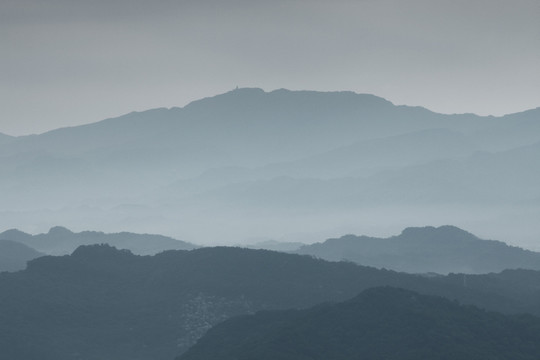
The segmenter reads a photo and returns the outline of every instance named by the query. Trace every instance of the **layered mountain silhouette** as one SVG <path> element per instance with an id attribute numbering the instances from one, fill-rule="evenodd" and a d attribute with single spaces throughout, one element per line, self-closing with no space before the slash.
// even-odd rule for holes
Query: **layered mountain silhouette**
<path id="1" fill-rule="evenodd" d="M 5 271 L 16 271 L 24 269 L 26 266 L 27 262 L 38 257 L 46 255 L 30 247 L 15 241 L 5 240 L 0 239 L 0 272 Z"/>
<path id="2" fill-rule="evenodd" d="M 401 289 L 385 287 L 368 289 L 353 299 L 342 303 L 321 305 L 307 310 L 269 311 L 231 319 L 214 327 L 185 354 L 179 360 L 208 360 L 259 359 L 263 360 L 386 359 L 412 360 L 421 359 L 535 359 L 540 353 L 540 319 L 532 316 L 526 317 L 506 316 L 469 306 L 462 306 L 443 298 L 427 296 Z"/>
<path id="3" fill-rule="evenodd" d="M 289 252 L 293 252 L 301 248 L 304 244 L 300 242 L 282 242 L 274 240 L 262 240 L 264 241 L 259 241 L 252 244 L 247 245 L 243 245 L 243 247 L 254 249 L 260 249 L 276 251 Z"/>
<path id="4" fill-rule="evenodd" d="M 212 326 L 234 316 L 258 311 L 310 307 L 323 302 L 344 301 L 371 287 L 382 286 L 403 287 L 420 293 L 442 296 L 491 310 L 513 313 L 540 314 L 540 272 L 528 270 L 509 270 L 498 274 L 425 277 L 365 267 L 343 262 L 328 262 L 304 256 L 261 250 L 234 248 L 205 248 L 188 251 L 168 251 L 152 256 L 135 256 L 127 250 L 118 250 L 107 245 L 93 245 L 78 247 L 71 255 L 42 257 L 32 260 L 24 271 L 0 273 L 0 346 L 3 356 L 10 359 L 25 359 L 58 360 L 78 358 L 83 359 L 172 359 L 186 350 Z"/>
<path id="5" fill-rule="evenodd" d="M 376 238 L 364 236 L 347 235 L 340 238 L 329 239 L 322 243 L 301 246 L 295 253 L 310 255 L 320 258 L 333 261 L 351 261 L 363 265 L 384 268 L 412 273 L 481 273 L 498 272 L 508 269 L 527 269 L 540 270 L 540 253 L 525 250 L 521 248 L 509 246 L 503 242 L 490 240 L 482 240 L 472 234 L 453 226 L 440 226 L 442 227 L 407 228 L 400 235 L 387 238 Z"/>
<path id="6" fill-rule="evenodd" d="M 3 190 L 0 211 L 5 224 L 38 233 L 60 222 L 71 228 L 99 228 L 111 233 L 126 229 L 140 233 L 166 233 L 197 243 L 239 243 L 251 238 L 283 238 L 287 241 L 297 241 L 294 234 L 308 231 L 315 241 L 345 233 L 365 233 L 367 225 L 376 230 L 395 230 L 410 225 L 410 221 L 400 220 L 400 213 L 433 224 L 450 223 L 532 248 L 540 230 L 536 217 L 540 203 L 540 168 L 535 165 L 540 154 L 540 108 L 501 117 L 483 117 L 470 114 L 442 115 L 419 107 L 397 106 L 377 96 L 349 92 L 277 91 L 265 92 L 259 89 L 240 89 L 194 102 L 182 108 L 155 109 L 114 118 L 87 125 L 54 130 L 40 135 L 2 138 L 0 142 L 0 186 Z"/>
<path id="7" fill-rule="evenodd" d="M 17 242 L 37 250 L 44 254 L 57 255 L 71 254 L 77 248 L 82 245 L 101 244 L 108 244 L 119 249 L 126 249 L 138 255 L 152 255 L 167 250 L 190 250 L 196 248 L 196 245 L 161 235 L 143 234 L 137 234 L 125 232 L 120 233 L 108 234 L 102 232 L 90 231 L 75 233 L 63 227 L 57 226 L 52 228 L 46 233 L 35 235 L 31 235 L 15 229 L 8 230 L 0 234 L 0 238 Z"/>

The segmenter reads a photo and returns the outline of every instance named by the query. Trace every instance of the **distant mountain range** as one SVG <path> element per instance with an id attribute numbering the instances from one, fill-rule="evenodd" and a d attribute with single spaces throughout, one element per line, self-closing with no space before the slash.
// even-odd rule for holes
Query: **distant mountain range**
<path id="1" fill-rule="evenodd" d="M 536 165 L 540 156 L 540 108 L 501 117 L 483 117 L 470 114 L 444 116 L 419 107 L 396 106 L 377 96 L 347 92 L 322 92 L 277 90 L 268 93 L 258 89 L 240 89 L 194 102 L 182 108 L 157 109 L 134 113 L 88 125 L 59 129 L 38 135 L 18 137 L 0 137 L 1 196 L 0 211 L 3 226 L 40 233 L 60 222 L 69 227 L 100 228 L 112 233 L 125 229 L 140 233 L 166 233 L 197 243 L 241 243 L 250 238 L 283 238 L 294 243 L 301 232 L 318 240 L 345 233 L 366 233 L 368 229 L 390 232 L 415 224 L 410 219 L 422 219 L 422 223 L 439 224 L 449 223 L 513 243 L 531 247 L 537 242 L 540 226 L 536 218 L 540 205 L 540 167 Z"/>
<path id="2" fill-rule="evenodd" d="M 237 359 L 284 360 L 307 360 L 392 359 L 407 360 L 430 359 L 535 359 L 540 353 L 540 319 L 536 317 L 505 316 L 468 306 L 461 306 L 446 299 L 428 296 L 405 290 L 386 287 L 366 290 L 356 297 L 343 303 L 320 305 L 306 310 L 268 311 L 231 319 L 215 326 L 186 353 L 177 360 L 233 360 Z"/>
<path id="3" fill-rule="evenodd" d="M 61 255 L 70 254 L 77 248 L 82 245 L 101 244 L 108 244 L 119 249 L 126 249 L 138 255 L 152 255 L 167 250 L 191 250 L 198 246 L 189 243 L 161 235 L 141 234 L 137 234 L 125 232 L 112 234 L 107 234 L 102 232 L 88 231 L 75 233 L 63 227 L 57 226 L 50 229 L 48 233 L 35 235 L 31 235 L 15 229 L 5 231 L 0 234 L 0 240 L 4 239 L 23 244 L 40 252 L 35 254 Z"/>
<path id="4" fill-rule="evenodd" d="M 168 251 L 152 256 L 136 256 L 125 250 L 117 250 L 107 245 L 80 246 L 72 255 L 40 257 L 31 261 L 25 271 L 0 273 L 0 345 L 2 356 L 8 359 L 23 359 L 60 360 L 77 358 L 86 359 L 172 359 L 186 350 L 212 326 L 233 316 L 275 309 L 306 308 L 325 302 L 346 301 L 365 289 L 377 286 L 397 286 L 421 293 L 442 296 L 487 309 L 511 313 L 529 312 L 540 316 L 540 272 L 529 270 L 508 270 L 498 274 L 425 277 L 365 267 L 343 262 L 328 262 L 304 256 L 269 251 L 234 248 L 205 248 L 188 251 Z"/>
<path id="5" fill-rule="evenodd" d="M 499 241 L 480 239 L 472 234 L 453 226 L 406 228 L 400 235 L 387 238 L 348 235 L 309 245 L 298 242 L 281 242 L 273 240 L 260 241 L 243 247 L 254 249 L 263 249 L 307 255 L 331 261 L 343 261 L 354 262 L 360 265 L 411 273 L 434 273 L 443 274 L 454 273 L 477 274 L 502 271 L 506 269 L 525 269 L 540 270 L 540 253 L 511 246 Z M 77 233 L 58 226 L 50 229 L 48 233 L 32 235 L 14 229 L 0 233 L 0 250 L 0 270 L 11 271 L 23 269 L 27 261 L 43 255 L 61 255 L 70 254 L 80 245 L 108 244 L 119 249 L 126 249 L 138 255 L 152 255 L 168 250 L 191 250 L 198 247 L 193 244 L 159 235 L 126 233 L 107 234 L 102 232 L 88 231 Z"/>
<path id="6" fill-rule="evenodd" d="M 8 359 L 70 360 L 74 359 L 173 360 L 201 340 L 184 358 L 254 359 L 353 358 L 367 350 L 372 358 L 446 358 L 538 359 L 538 339 L 540 308 L 540 253 L 477 237 L 461 229 L 525 248 L 538 249 L 540 195 L 540 108 L 501 117 L 438 114 L 420 107 L 398 106 L 373 95 L 338 92 L 239 89 L 191 103 L 183 108 L 155 109 L 37 135 L 12 137 L 0 133 L 0 230 L 0 251 L 0 357 Z M 267 239 L 251 246 L 290 252 L 302 241 L 325 241 L 300 247 L 297 254 L 232 247 L 199 248 L 192 243 L 247 245 L 247 239 Z M 400 235 L 386 238 L 341 234 L 394 234 L 406 228 Z M 417 228 L 416 224 L 455 224 L 451 226 Z M 55 224 L 71 228 L 102 229 L 77 233 Z M 151 233 L 170 234 L 187 242 Z"/>
<path id="7" fill-rule="evenodd" d="M 400 235 L 387 238 L 376 238 L 364 236 L 347 235 L 340 238 L 326 240 L 326 242 L 303 246 L 294 252 L 301 254 L 310 255 L 323 259 L 334 261 L 351 261 L 366 266 L 389 269 L 411 273 L 426 273 L 433 272 L 445 274 L 452 273 L 481 273 L 498 272 L 508 269 L 527 269 L 540 270 L 540 253 L 534 252 L 511 246 L 499 241 L 485 240 L 480 239 L 470 233 L 453 226 L 440 226 L 442 227 L 407 228 Z"/>

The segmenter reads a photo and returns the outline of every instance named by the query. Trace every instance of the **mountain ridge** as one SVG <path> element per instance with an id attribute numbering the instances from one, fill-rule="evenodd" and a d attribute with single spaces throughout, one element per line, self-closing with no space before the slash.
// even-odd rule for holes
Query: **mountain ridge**
<path id="1" fill-rule="evenodd" d="M 0 239 L 4 239 L 16 241 L 36 249 L 44 253 L 51 255 L 61 255 L 70 254 L 77 248 L 82 245 L 101 244 L 103 243 L 129 250 L 136 254 L 145 255 L 155 254 L 167 250 L 191 250 L 198 247 L 193 244 L 161 235 L 147 234 L 139 234 L 124 232 L 108 234 L 103 232 L 93 231 L 85 231 L 76 233 L 62 226 L 51 227 L 49 232 L 35 235 L 31 235 L 15 229 L 10 230 L 0 233 Z"/>
<path id="2" fill-rule="evenodd" d="M 44 256 L 45 254 L 19 242 L 10 240 L 0 239 L 0 272 L 7 271 L 17 271 L 25 269 L 27 262 L 41 256 Z"/>
<path id="3" fill-rule="evenodd" d="M 406 228 L 398 235 L 385 238 L 379 238 L 364 236 L 346 235 L 339 238 L 329 239 L 321 243 L 302 246 L 296 253 L 315 256 L 329 261 L 351 261 L 359 264 L 413 273 L 470 273 L 474 274 L 498 272 L 508 269 L 525 269 L 540 270 L 540 253 L 509 245 L 503 242 L 494 240 L 483 240 L 468 232 L 457 227 L 447 225 L 436 228 L 431 226 Z"/>
<path id="4" fill-rule="evenodd" d="M 69 360 L 77 352 L 82 359 L 106 359 L 125 360 L 133 358 L 159 360 L 172 359 L 191 345 L 213 325 L 233 316 L 247 314 L 262 310 L 305 308 L 321 303 L 348 300 L 367 288 L 378 286 L 397 286 L 421 293 L 440 296 L 510 314 L 523 313 L 540 314 L 538 285 L 540 281 L 540 271 L 509 270 L 499 274 L 468 275 L 465 280 L 462 274 L 434 277 L 425 277 L 360 266 L 350 263 L 327 262 L 309 257 L 272 251 L 222 247 L 167 251 L 151 256 L 141 256 L 106 245 L 80 246 L 72 255 L 39 257 L 29 262 L 26 270 L 0 274 L 0 305 L 2 320 L 0 324 L 0 345 L 4 356 L 14 359 Z"/>
<path id="5" fill-rule="evenodd" d="M 305 310 L 263 312 L 230 319 L 214 327 L 178 360 L 249 359 L 301 360 L 366 358 L 371 359 L 455 359 L 460 358 L 533 359 L 540 351 L 539 339 L 540 319 L 535 317 L 512 317 L 486 312 L 474 307 L 466 307 L 440 297 L 422 295 L 408 290 L 386 287 L 378 287 L 365 290 L 351 300 L 339 303 L 321 305 Z"/>
<path id="6" fill-rule="evenodd" d="M 349 92 L 327 92 L 277 90 L 269 93 L 259 89 L 241 89 L 196 101 L 181 108 L 158 109 L 128 114 L 81 127 L 66 128 L 40 135 L 17 138 L 0 146 L 1 187 L 5 192 L 0 208 L 7 225 L 44 231 L 64 219 L 63 224 L 72 228 L 101 228 L 107 231 L 160 232 L 206 244 L 217 238 L 232 244 L 259 237 L 282 238 L 295 242 L 294 234 L 305 231 L 305 224 L 314 224 L 310 230 L 314 235 L 354 232 L 359 228 L 355 218 L 371 216 L 368 209 L 377 206 L 391 212 L 401 207 L 430 223 L 450 223 L 471 228 L 494 237 L 500 233 L 508 240 L 511 234 L 517 243 L 532 243 L 540 230 L 532 214 L 540 196 L 538 167 L 532 166 L 538 157 L 536 147 L 523 148 L 540 142 L 540 126 L 536 110 L 509 117 L 490 117 L 438 114 L 419 107 L 396 106 L 380 97 Z M 410 224 L 399 222 L 399 216 L 381 217 L 367 221 L 379 230 L 402 228 Z M 273 181 L 277 177 L 291 181 Z"/>

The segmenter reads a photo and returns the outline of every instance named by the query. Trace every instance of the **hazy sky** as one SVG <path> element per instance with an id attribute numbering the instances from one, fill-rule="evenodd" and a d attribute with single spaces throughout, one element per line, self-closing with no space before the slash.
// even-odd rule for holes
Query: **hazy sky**
<path id="1" fill-rule="evenodd" d="M 236 87 L 260 87 L 268 91 L 278 88 L 319 90 L 348 90 L 379 95 L 397 104 L 419 105 L 444 113 L 469 112 L 498 115 L 540 107 L 540 0 L 534 0 L 288 0 L 215 1 L 195 0 L 0 0 L 0 132 L 16 135 L 42 132 L 53 128 L 97 121 L 132 111 L 158 107 L 183 106 L 192 100 L 228 91 Z"/>

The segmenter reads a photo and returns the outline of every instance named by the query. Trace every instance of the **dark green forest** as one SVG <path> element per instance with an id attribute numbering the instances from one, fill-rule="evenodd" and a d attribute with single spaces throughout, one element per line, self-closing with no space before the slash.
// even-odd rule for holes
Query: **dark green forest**
<path id="1" fill-rule="evenodd" d="M 371 287 L 382 286 L 402 287 L 422 293 L 442 296 L 487 309 L 510 313 L 540 314 L 540 272 L 520 270 L 484 275 L 470 275 L 452 274 L 448 276 L 427 277 L 371 268 L 344 262 L 328 262 L 310 257 L 269 251 L 222 247 L 197 249 L 190 251 L 168 251 L 152 256 L 140 256 L 105 245 L 81 246 L 72 255 L 42 257 L 31 261 L 25 271 L 0 274 L 0 347 L 7 358 L 32 360 L 95 359 L 172 359 L 185 351 L 212 326 L 236 315 L 249 314 L 262 310 L 306 308 L 325 302 L 344 301 Z"/>
<path id="2" fill-rule="evenodd" d="M 211 330 L 179 360 L 327 360 L 377 359 L 384 360 L 413 360 L 422 359 L 445 360 L 465 359 L 474 360 L 536 360 L 540 354 L 540 318 L 529 316 L 507 316 L 482 310 L 472 306 L 461 306 L 457 303 L 439 297 L 427 296 L 401 289 L 385 287 L 366 290 L 351 300 L 342 303 L 321 305 L 305 310 L 272 311 L 260 312 L 254 315 L 234 318 L 218 325 Z"/>

